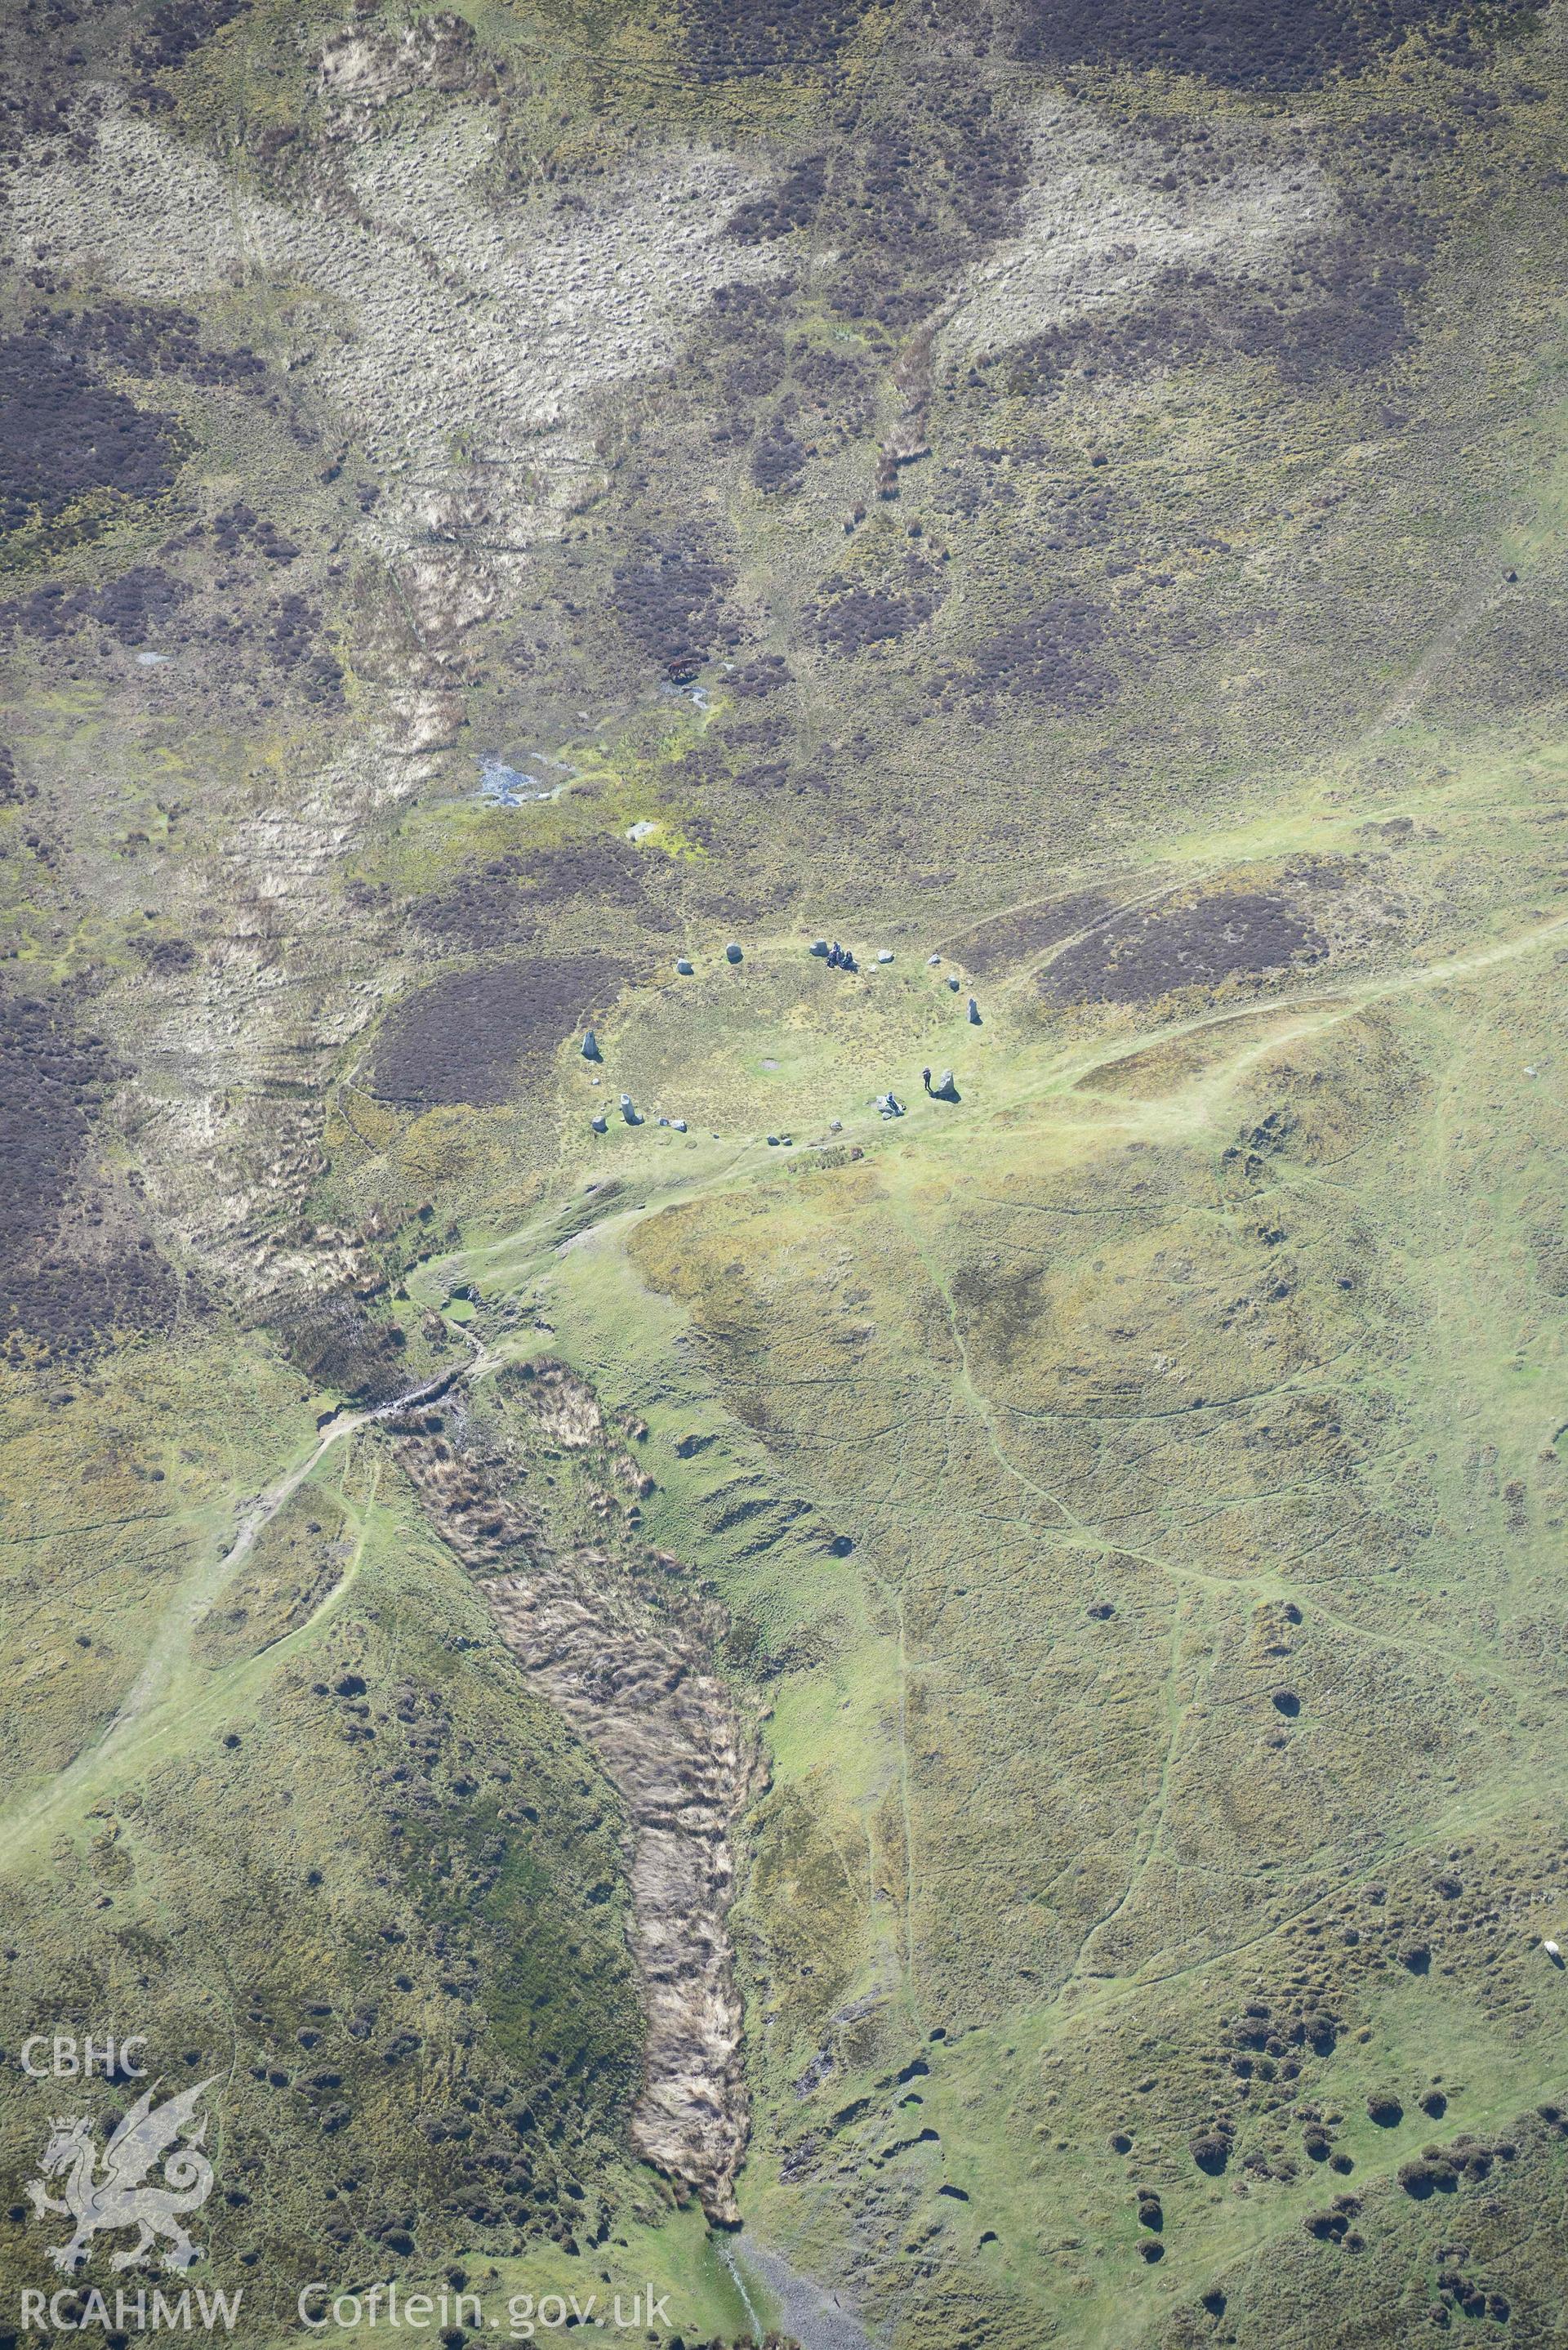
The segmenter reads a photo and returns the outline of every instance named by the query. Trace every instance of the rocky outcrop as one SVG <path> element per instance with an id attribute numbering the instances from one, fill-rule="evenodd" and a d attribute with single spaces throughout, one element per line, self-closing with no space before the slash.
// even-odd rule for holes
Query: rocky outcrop
<path id="1" fill-rule="evenodd" d="M 607 1621 L 606 1595 L 576 1563 L 494 1579 L 483 1586 L 504 1637 L 535 1682 L 590 1743 L 624 1799 L 632 1825 L 630 1944 L 642 1976 L 648 2024 L 644 2085 L 632 2125 L 633 2142 L 644 2158 L 695 2189 L 710 2220 L 738 2225 L 733 2189 L 749 2126 L 741 2060 L 742 2012 L 726 1921 L 732 1887 L 732 1829 L 749 1793 L 756 1755 L 727 1690 L 677 1626 Z"/>
<path id="2" fill-rule="evenodd" d="M 526 1367 L 531 1375 L 519 1389 L 520 1401 L 545 1439 L 572 1450 L 583 1450 L 605 1440 L 606 1428 L 598 1400 L 592 1388 L 562 1363 L 551 1358 L 541 1358 Z"/>
<path id="3" fill-rule="evenodd" d="M 400 96 L 492 87 L 467 23 L 448 10 L 400 31 L 359 24 L 331 36 L 319 56 L 327 137 L 271 191 L 112 100 L 78 109 L 68 150 L 41 136 L 22 147 L 10 191 L 5 248 L 31 259 L 41 240 L 62 269 L 98 272 L 119 297 L 150 304 L 212 299 L 253 278 L 286 283 L 342 330 L 308 338 L 285 362 L 299 390 L 337 418 L 383 492 L 355 533 L 360 571 L 355 660 L 365 721 L 410 790 L 427 756 L 457 744 L 472 684 L 479 624 L 521 592 L 535 546 L 560 538 L 597 475 L 595 411 L 607 390 L 670 362 L 719 287 L 782 274 L 771 246 L 739 248 L 722 233 L 733 204 L 763 186 L 752 165 L 720 149 L 686 143 L 647 150 L 587 182 L 595 192 L 564 212 L 541 209 L 524 190 L 479 195 L 476 172 L 500 134 L 493 118 L 456 139 L 443 119 L 412 126 L 383 111 Z"/>
<path id="4" fill-rule="evenodd" d="M 441 1411 L 407 1412 L 390 1423 L 399 1439 L 400 1462 L 418 1491 L 444 1540 L 476 1576 L 487 1576 L 515 1565 L 521 1556 L 532 1561 L 547 1559 L 548 1551 L 537 1516 L 506 1492 L 494 1465 L 477 1457 L 471 1449 L 441 1433 L 447 1419 Z"/>
<path id="5" fill-rule="evenodd" d="M 591 1747 L 623 1799 L 628 1822 L 629 1944 L 641 1977 L 647 2027 L 644 2081 L 630 2126 L 633 2145 L 643 2158 L 693 2191 L 714 2224 L 739 2224 L 733 2188 L 750 2128 L 742 2063 L 742 2015 L 726 1918 L 733 1887 L 733 1830 L 760 1773 L 760 1747 L 711 1658 L 726 1625 L 722 1610 L 686 1591 L 677 1560 L 638 1547 L 629 1556 L 568 1535 L 556 1502 L 538 1511 L 516 1496 L 517 1458 L 465 1438 L 446 1412 L 410 1412 L 390 1422 L 402 1464 L 448 1543 L 473 1573 L 507 1644 L 539 1692 Z M 520 1428 L 575 1456 L 586 1471 L 576 1497 L 597 1531 L 618 1517 L 613 1487 L 652 1488 L 606 1420 L 595 1390 L 565 1364 L 547 1359 L 504 1375 Z"/>

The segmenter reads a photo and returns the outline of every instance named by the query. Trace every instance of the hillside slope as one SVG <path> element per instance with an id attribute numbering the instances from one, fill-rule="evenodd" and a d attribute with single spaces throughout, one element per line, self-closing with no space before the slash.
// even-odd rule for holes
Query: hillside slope
<path id="1" fill-rule="evenodd" d="M 639 2337 L 961 2350 L 1557 2339 L 1568 2150 L 1568 1788 L 1556 1739 L 1568 1676 L 1563 634 L 1568 579 L 1568 34 L 1561 10 L 1231 0 L 894 4 L 27 0 L 5 12 L 0 785 L 0 1471 L 6 1710 L 0 1810 L 0 2350 L 57 2240 L 27 2192 L 61 2113 L 123 2114 L 130 2085 L 35 2074 L 32 2039 L 142 2033 L 163 2093 L 211 2080 L 202 2282 L 243 2291 L 246 2339 L 296 2338 L 301 2285 L 668 2296 Z M 112 2281 L 105 2234 L 74 2290 Z"/>

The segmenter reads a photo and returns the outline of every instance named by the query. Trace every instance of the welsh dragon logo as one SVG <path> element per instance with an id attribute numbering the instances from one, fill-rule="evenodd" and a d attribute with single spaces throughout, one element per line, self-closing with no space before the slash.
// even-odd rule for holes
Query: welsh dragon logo
<path id="1" fill-rule="evenodd" d="M 145 2262 L 158 2237 L 171 2240 L 161 2262 L 165 2270 L 186 2270 L 202 2255 L 182 2226 L 183 2216 L 202 2207 L 214 2184 L 212 2165 L 199 2149 L 206 2128 L 205 2116 L 192 2128 L 196 2103 L 218 2076 L 214 2074 L 155 2107 L 149 2089 L 121 2119 L 103 2150 L 100 2170 L 92 2116 L 56 2117 L 40 2161 L 41 2178 L 29 2182 L 27 2190 L 38 2215 L 59 2214 L 73 2220 L 76 2230 L 67 2243 L 49 2248 L 48 2257 L 57 2269 L 69 2273 L 87 2261 L 92 2238 L 101 2230 L 139 2230 L 137 2242 L 112 2254 L 112 2268 L 125 2270 Z M 161 2183 L 146 2183 L 152 2166 L 164 2156 Z M 52 2196 L 44 2181 L 63 2179 L 62 2195 Z"/>

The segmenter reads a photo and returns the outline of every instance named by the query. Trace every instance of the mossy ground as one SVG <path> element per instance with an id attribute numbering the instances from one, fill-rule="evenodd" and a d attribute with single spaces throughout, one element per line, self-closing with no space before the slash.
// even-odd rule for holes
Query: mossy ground
<path id="1" fill-rule="evenodd" d="M 1452 2325 L 1549 2340 L 1562 2305 L 1563 1983 L 1540 1943 L 1565 1938 L 1562 1072 L 1564 479 L 1561 26 L 1501 13 L 1477 32 L 1315 9 L 1298 48 L 1218 27 L 1204 79 L 1162 50 L 1142 11 L 979 17 L 811 5 L 795 14 L 487 3 L 453 10 L 119 10 L 5 30 L 26 99 L 6 289 L 27 332 L 167 432 L 173 485 L 102 481 L 57 416 L 81 494 L 5 542 L 4 972 L 119 1055 L 60 1157 L 4 1375 L 4 1973 L 5 2276 L 34 2282 L 41 2238 L 20 2197 L 58 2092 L 14 2070 L 28 2029 L 140 2027 L 170 2078 L 218 2068 L 213 2281 L 244 2283 L 259 2343 L 283 2338 L 299 2280 L 464 2272 L 489 2292 L 670 2287 L 685 2340 L 751 2330 L 701 2220 L 626 2151 L 641 2025 L 624 1939 L 624 1825 L 609 1782 L 528 1687 L 360 1404 L 476 1358 L 472 1427 L 497 1366 L 547 1349 L 648 1427 L 636 1528 L 728 1612 L 719 1663 L 764 1723 L 771 1779 L 747 1823 L 735 1912 L 754 2117 L 746 2225 L 910 2350 L 1428 2342 Z M 519 988 L 598 955 L 615 983 L 484 1037 L 484 1084 L 399 1091 L 397 1041 L 458 972 Z M 159 1312 L 51 1318 L 49 1277 L 151 1259 Z M 105 82 L 128 170 L 105 196 L 90 125 L 53 116 L 84 76 Z M 573 270 L 596 348 L 572 359 L 529 269 Z M 504 808 L 479 796 L 484 759 L 535 770 L 556 795 Z M 229 1555 L 255 1495 L 280 1503 L 249 1552 Z M 324 59 L 363 36 L 373 94 Z M 853 975 L 805 953 L 819 931 L 854 947 Z M 6 1216 L 35 1213 L 25 1152 Z"/>
<path id="2" fill-rule="evenodd" d="M 1267 2325 L 1277 2252 L 1325 2328 L 1344 2293 L 1384 2295 L 1459 2219 L 1411 2198 L 1393 2176 L 1432 2137 L 1517 2136 L 1516 2163 L 1463 2193 L 1467 2242 L 1527 2324 L 1552 2293 L 1501 2218 L 1558 2158 L 1531 2109 L 1562 2082 L 1559 1980 L 1540 1952 L 1568 1896 L 1554 1784 L 1552 1556 L 1564 1499 L 1554 1395 L 1559 1252 L 1541 1182 L 1561 1118 L 1545 1070 L 1563 928 L 1526 871 L 1534 787 L 1497 758 L 1477 760 L 1399 829 L 1403 900 L 1444 910 L 1413 954 L 1373 948 L 1217 1003 L 1042 1019 L 1024 970 L 986 991 L 985 1027 L 971 1030 L 917 948 L 846 982 L 783 940 L 628 1002 L 601 1032 L 608 1084 L 727 1121 L 724 1138 L 618 1126 L 576 1159 L 603 1219 L 562 1245 L 553 1218 L 430 1264 L 414 1285 L 436 1304 L 462 1279 L 499 1345 L 551 1343 L 647 1419 L 659 1492 L 642 1506 L 648 1534 L 708 1575 L 732 1615 L 735 1669 L 769 1697 L 772 1773 L 738 1920 L 751 1973 L 759 2129 L 744 2200 L 763 2238 L 922 2324 L 1054 2326 L 1093 2343 L 1140 2336 L 1221 2282 L 1233 2322 Z M 1341 800 L 1314 817 L 1181 845 L 1181 863 L 1214 879 L 1259 848 L 1344 856 L 1350 889 L 1381 889 L 1389 803 Z M 1332 2019 L 1324 2040 L 1259 2066 L 1231 2062 L 1239 2001 L 1287 2002 L 1293 1985 Z M 1302 2233 L 1333 2189 L 1360 2198 L 1363 2251 L 1345 2255 Z M 1133 2183 L 1162 2194 L 1161 2259 L 1142 2257 Z M 928 1103 L 913 1073 L 943 1045 L 961 1102 Z M 1334 2176 L 1303 2153 L 1301 2109 L 1332 2117 Z M 1517 900 L 1479 881 L 1480 838 L 1514 860 Z M 1231 2135 L 1218 2179 L 1190 2154 L 1220 2113 Z M 1366 2120 L 1366 2098 L 1391 2082 L 1407 2117 L 1393 2131 Z M 869 1068 L 911 1104 L 891 1125 L 867 1100 Z M 1471 945 L 1459 950 L 1448 871 L 1475 898 Z M 1440 2131 L 1417 2103 L 1438 2081 L 1449 2103 Z"/>

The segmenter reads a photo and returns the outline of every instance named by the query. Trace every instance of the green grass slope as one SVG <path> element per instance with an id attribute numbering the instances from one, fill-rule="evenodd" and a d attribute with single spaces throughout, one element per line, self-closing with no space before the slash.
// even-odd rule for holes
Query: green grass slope
<path id="1" fill-rule="evenodd" d="M 144 2030 L 165 2087 L 213 2074 L 207 2280 L 244 2289 L 249 2340 L 296 2339 L 301 2282 L 561 2293 L 669 2288 L 665 2343 L 744 2340 L 776 2314 L 747 2241 L 820 2282 L 895 2350 L 1552 2340 L 1563 2304 L 1563 1090 L 1564 72 L 1561 10 L 1007 6 L 317 5 L 119 0 L 7 14 L 0 544 L 0 1653 L 17 1701 L 0 1719 L 0 2350 L 19 2291 L 54 2281 L 26 2189 L 61 2100 L 119 2114 L 129 2085 L 35 2082 L 19 2063 L 29 2033 Z M 635 1960 L 633 1825 L 595 1746 L 504 1645 L 482 1586 L 539 1542 L 597 1560 L 607 1606 L 682 1604 L 763 1762 L 731 1840 L 750 2141 L 732 2270 L 689 2196 L 631 2151 L 649 2045 Z M 634 1469 L 520 1411 L 504 1370 L 549 1354 L 588 1382 Z M 444 1381 L 438 1403 L 453 1498 L 379 1408 Z"/>

